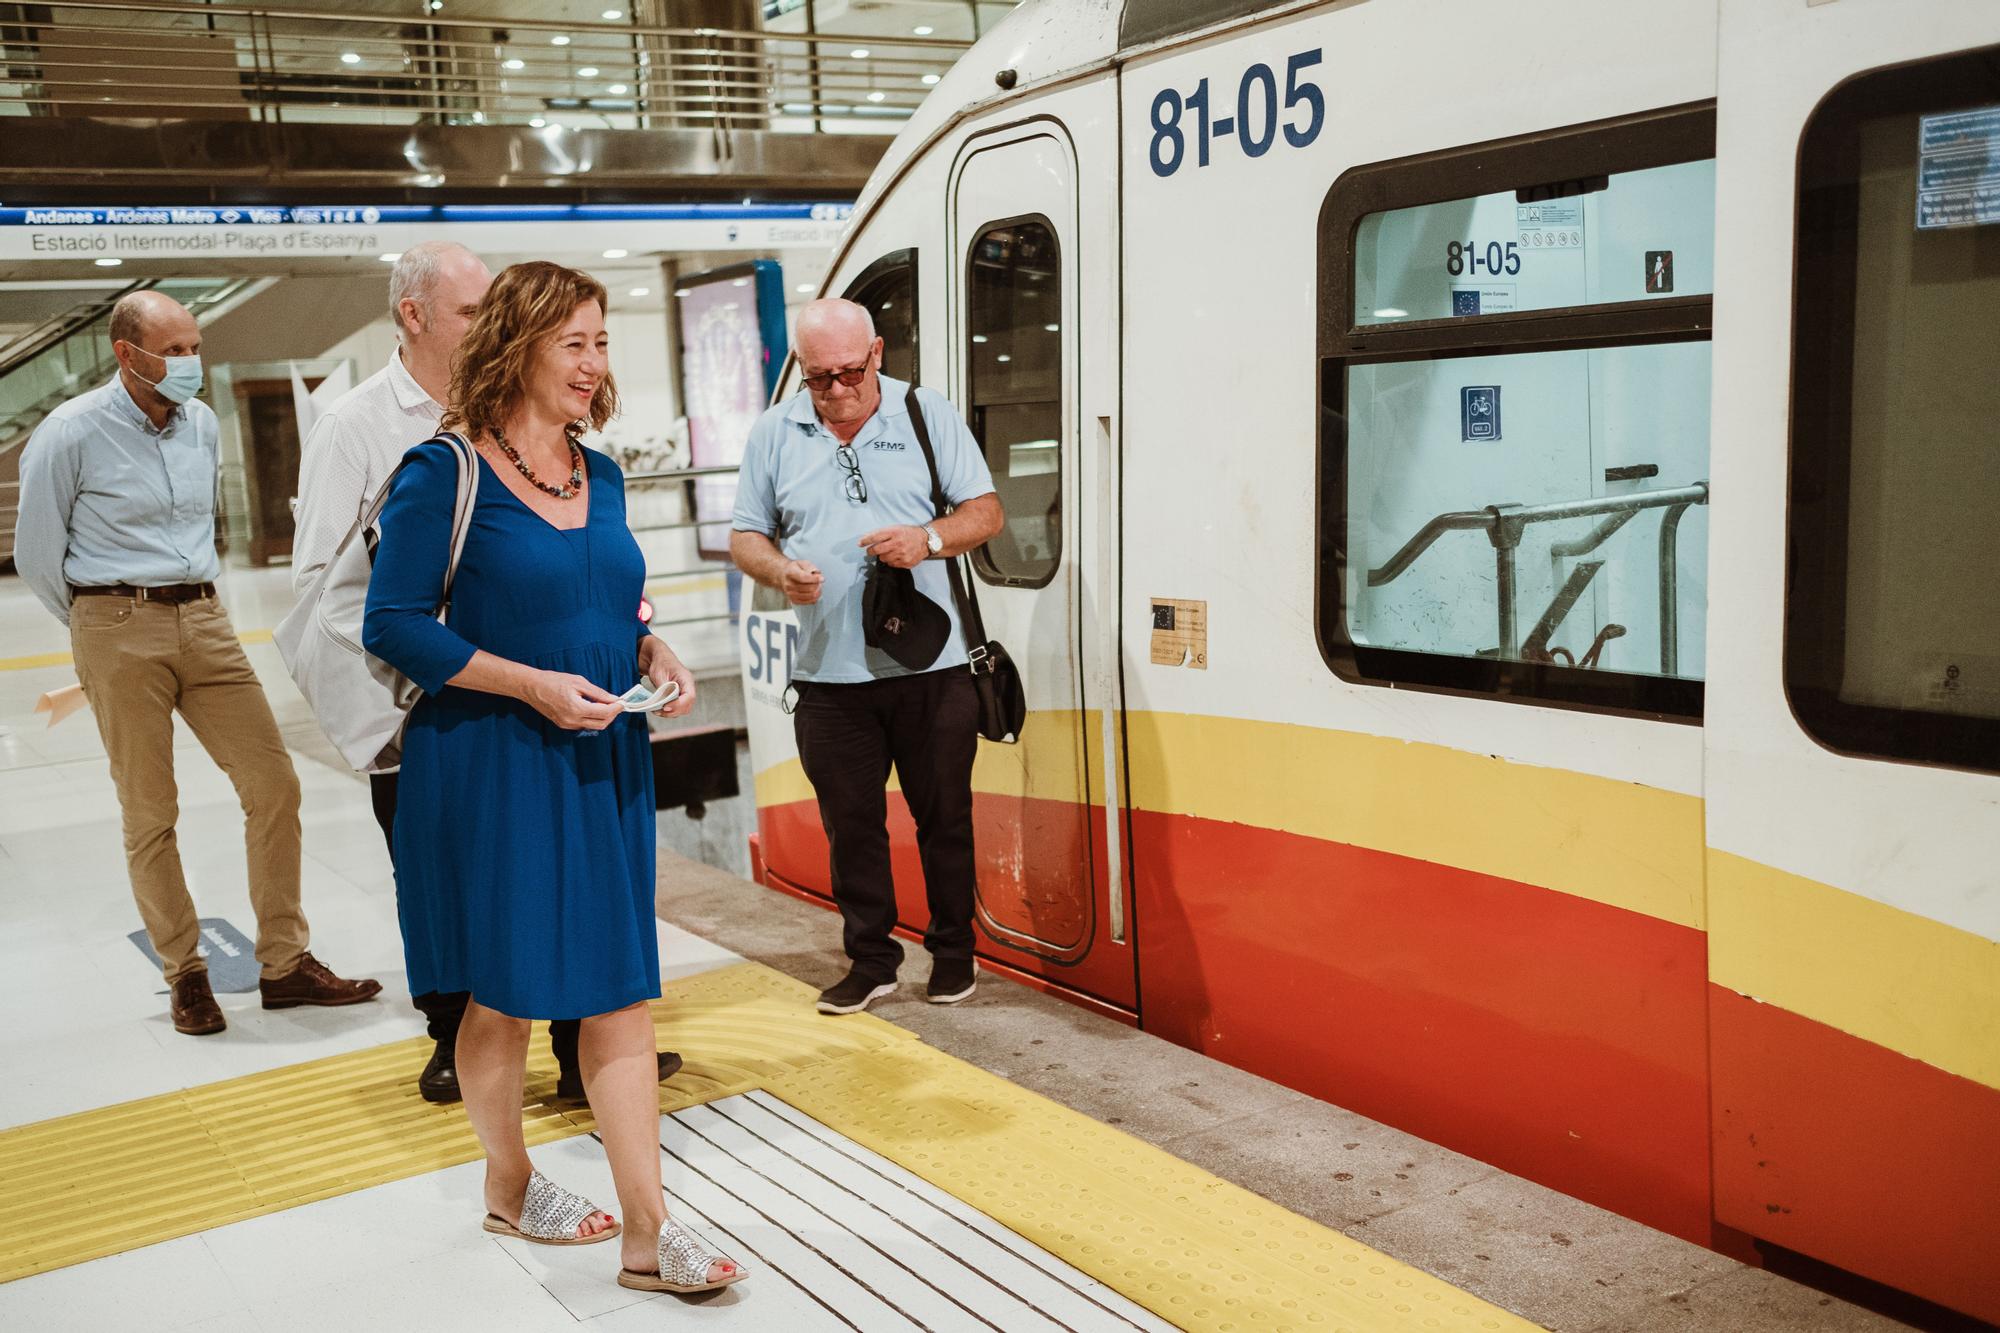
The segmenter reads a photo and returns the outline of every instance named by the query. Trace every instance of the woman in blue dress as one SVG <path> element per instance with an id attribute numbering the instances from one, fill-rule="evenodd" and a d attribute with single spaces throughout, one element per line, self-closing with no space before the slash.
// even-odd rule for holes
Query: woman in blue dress
<path id="1" fill-rule="evenodd" d="M 604 286 L 576 271 L 542 261 L 510 267 L 495 280 L 458 352 L 445 427 L 470 440 L 479 457 L 476 505 L 444 619 L 440 619 L 459 466 L 452 445 L 436 440 L 411 450 L 383 512 L 364 629 L 366 647 L 423 689 L 405 730 L 395 839 L 401 921 L 412 992 L 470 992 L 456 1053 L 464 1104 L 486 1154 L 485 1229 L 548 1244 L 588 1244 L 624 1235 L 620 1284 L 646 1290 L 707 1290 L 745 1276 L 667 1218 L 660 1168 L 655 1037 L 647 1002 L 661 993 L 654 913 L 655 809 L 645 718 L 623 712 L 618 697 L 644 677 L 680 685 L 670 715 L 692 708 L 695 681 L 671 650 L 638 621 L 645 561 L 627 526 L 620 469 L 577 438 L 615 414 L 617 393 L 608 367 Z M 580 1064 L 627 1226 L 533 1171 L 520 1126 L 529 1019 L 581 1018 Z"/>

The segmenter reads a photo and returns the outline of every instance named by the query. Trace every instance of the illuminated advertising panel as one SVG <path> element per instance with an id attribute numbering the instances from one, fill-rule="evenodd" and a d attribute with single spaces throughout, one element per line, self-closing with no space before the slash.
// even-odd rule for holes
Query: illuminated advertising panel
<path id="1" fill-rule="evenodd" d="M 696 468 L 733 467 L 740 463 L 750 428 L 767 405 L 788 348 L 784 314 L 782 271 L 777 261 L 759 260 L 681 279 L 676 288 L 681 350 L 682 398 L 688 423 L 691 465 Z M 693 481 L 699 552 L 706 558 L 727 559 L 729 524 L 736 492 L 735 476 L 697 478 Z"/>

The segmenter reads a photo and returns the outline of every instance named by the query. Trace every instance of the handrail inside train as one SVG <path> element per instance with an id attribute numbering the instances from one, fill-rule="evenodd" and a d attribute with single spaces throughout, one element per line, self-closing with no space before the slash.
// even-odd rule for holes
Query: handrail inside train
<path id="1" fill-rule="evenodd" d="M 1575 556 L 1597 548 L 1642 509 L 1665 508 L 1660 539 L 1659 566 L 1661 620 L 1660 647 L 1662 670 L 1672 675 L 1677 664 L 1677 607 L 1673 598 L 1677 577 L 1676 537 L 1679 520 L 1689 506 L 1709 503 L 1709 482 L 1704 480 L 1681 487 L 1646 490 L 1618 496 L 1597 496 L 1525 506 L 1504 502 L 1469 511 L 1447 511 L 1431 518 L 1384 565 L 1368 570 L 1367 587 L 1381 587 L 1397 579 L 1446 532 L 1483 529 L 1495 549 L 1497 614 L 1500 641 L 1496 652 L 1505 657 L 1518 657 L 1517 614 L 1514 604 L 1514 555 L 1528 524 L 1597 515 L 1613 516 L 1584 537 L 1551 547 L 1552 557 Z"/>

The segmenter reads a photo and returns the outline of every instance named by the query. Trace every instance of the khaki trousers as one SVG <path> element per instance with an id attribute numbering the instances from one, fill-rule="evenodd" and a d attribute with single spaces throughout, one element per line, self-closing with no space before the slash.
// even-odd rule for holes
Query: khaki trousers
<path id="1" fill-rule="evenodd" d="M 178 795 L 173 766 L 173 712 L 178 709 L 205 750 L 231 779 L 245 815 L 250 900 L 257 920 L 256 956 L 267 981 L 293 972 L 308 944 L 308 928 L 300 907 L 300 785 L 264 692 L 219 601 L 209 598 L 175 605 L 114 596 L 81 596 L 71 606 L 71 638 L 78 675 L 105 745 L 122 812 L 124 845 L 135 900 L 169 983 L 207 967 L 198 952 L 198 914 L 187 888 L 177 842 Z"/>

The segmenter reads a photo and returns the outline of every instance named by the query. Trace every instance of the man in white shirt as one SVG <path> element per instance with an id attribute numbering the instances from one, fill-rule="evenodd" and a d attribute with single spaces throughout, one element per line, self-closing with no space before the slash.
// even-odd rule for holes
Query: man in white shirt
<path id="1" fill-rule="evenodd" d="M 438 241 L 411 246 L 394 264 L 390 284 L 390 307 L 400 346 L 387 365 L 340 398 L 315 425 L 303 449 L 293 551 L 294 591 L 303 592 L 338 547 L 410 448 L 435 436 L 450 390 L 453 358 L 493 277 L 485 264 L 460 244 Z M 420 1095 L 434 1103 L 460 1100 L 455 1065 L 455 1039 L 468 997 L 463 993 L 429 993 L 412 997 L 437 1045 L 419 1080 Z M 574 1020 L 551 1024 L 552 1043 L 562 1071 L 556 1095 L 575 1101 L 584 1097 L 577 1058 L 578 1023 Z M 393 856 L 397 773 L 370 774 L 372 808 Z M 662 1080 L 680 1068 L 681 1058 L 663 1051 L 658 1058 Z"/>
<path id="2" fill-rule="evenodd" d="M 452 358 L 492 278 L 485 264 L 462 246 L 449 242 L 426 242 L 410 248 L 395 262 L 390 283 L 391 312 L 401 347 L 388 364 L 338 400 L 315 425 L 303 450 L 293 552 L 294 591 L 303 593 L 410 447 L 433 437 L 449 394 Z"/>

